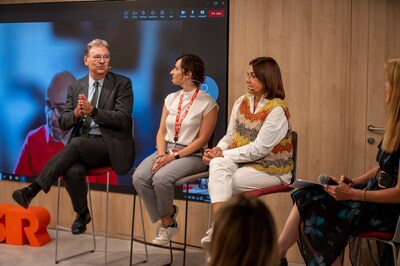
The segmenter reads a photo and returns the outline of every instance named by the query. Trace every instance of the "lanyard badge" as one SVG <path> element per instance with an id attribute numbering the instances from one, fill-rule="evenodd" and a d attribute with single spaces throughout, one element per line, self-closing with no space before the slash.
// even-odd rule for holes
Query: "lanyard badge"
<path id="1" fill-rule="evenodd" d="M 199 89 L 195 89 L 197 90 L 194 92 L 192 97 L 185 111 L 182 115 L 182 118 L 181 116 L 182 102 L 183 98 L 183 94 L 181 94 L 179 102 L 178 107 L 177 113 L 175 121 L 175 133 L 174 140 L 175 144 L 177 143 L 178 139 L 178 137 L 182 123 L 186 116 L 189 111 L 189 110 L 197 96 L 199 92 Z"/>

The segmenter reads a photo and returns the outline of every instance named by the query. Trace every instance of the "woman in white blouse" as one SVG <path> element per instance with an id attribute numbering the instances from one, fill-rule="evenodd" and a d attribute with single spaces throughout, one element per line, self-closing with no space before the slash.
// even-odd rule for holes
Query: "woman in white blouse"
<path id="1" fill-rule="evenodd" d="M 144 201 L 153 224 L 161 219 L 161 225 L 157 231 L 157 235 L 153 242 L 154 244 L 165 245 L 169 243 L 170 239 L 178 233 L 178 226 L 175 219 L 178 211 L 177 206 L 173 205 L 174 193 L 174 184 L 179 178 L 206 170 L 207 166 L 202 162 L 202 152 L 206 147 L 216 125 L 218 110 L 218 106 L 215 100 L 200 89 L 200 84 L 204 82 L 205 74 L 204 62 L 196 55 L 188 54 L 177 58 L 174 68 L 170 72 L 173 84 L 181 87 L 182 89 L 166 96 L 156 140 L 157 151 L 152 154 L 142 161 L 133 175 L 133 183 L 137 192 Z"/>
<path id="2" fill-rule="evenodd" d="M 290 182 L 293 168 L 293 146 L 291 136 L 291 128 L 289 122 L 290 113 L 284 100 L 285 94 L 280 69 L 276 61 L 269 57 L 259 57 L 250 61 L 247 72 L 247 93 L 239 98 L 235 103 L 232 109 L 230 120 L 226 134 L 214 148 L 205 150 L 203 161 L 209 165 L 209 191 L 214 213 L 217 213 L 222 204 L 235 195 L 251 190 Z M 203 247 L 208 249 L 212 236 L 212 227 L 201 241 Z"/>

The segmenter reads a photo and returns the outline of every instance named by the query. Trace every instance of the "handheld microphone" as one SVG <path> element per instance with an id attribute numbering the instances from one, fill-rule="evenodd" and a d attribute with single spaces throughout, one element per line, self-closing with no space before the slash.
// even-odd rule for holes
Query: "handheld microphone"
<path id="1" fill-rule="evenodd" d="M 322 174 L 318 176 L 318 180 L 319 184 L 324 185 L 322 186 L 331 185 L 337 185 L 339 184 L 335 181 L 329 176 L 325 174 Z"/>

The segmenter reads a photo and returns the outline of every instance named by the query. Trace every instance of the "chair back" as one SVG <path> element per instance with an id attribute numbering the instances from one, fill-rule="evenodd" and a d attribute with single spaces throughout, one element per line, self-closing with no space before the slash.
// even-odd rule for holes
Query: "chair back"
<path id="1" fill-rule="evenodd" d="M 292 184 L 296 179 L 296 174 L 297 156 L 297 148 L 298 136 L 297 132 L 292 130 L 291 132 L 292 136 L 293 152 L 293 161 L 294 167 L 292 171 L 292 175 L 291 182 Z"/>

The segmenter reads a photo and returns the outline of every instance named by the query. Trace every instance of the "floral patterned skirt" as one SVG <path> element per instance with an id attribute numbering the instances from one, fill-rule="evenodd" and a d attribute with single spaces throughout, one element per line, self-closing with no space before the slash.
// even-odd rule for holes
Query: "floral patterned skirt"
<path id="1" fill-rule="evenodd" d="M 337 201 L 323 190 L 322 186 L 310 186 L 296 191 L 292 193 L 292 197 L 298 208 L 300 214 L 299 235 L 298 246 L 307 266 L 320 265 L 331 265 L 342 252 L 353 235 L 360 232 L 373 231 L 394 232 L 396 226 L 400 208 L 400 204 L 379 204 L 375 203 L 352 201 Z"/>

